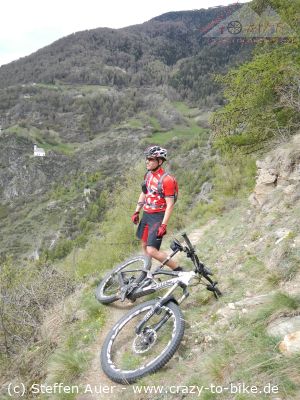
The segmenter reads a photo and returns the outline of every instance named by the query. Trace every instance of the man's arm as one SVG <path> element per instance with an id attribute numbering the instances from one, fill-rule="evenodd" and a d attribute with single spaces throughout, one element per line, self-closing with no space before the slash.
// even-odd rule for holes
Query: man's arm
<path id="1" fill-rule="evenodd" d="M 136 208 L 136 210 L 134 211 L 139 212 L 141 210 L 144 204 L 145 199 L 145 195 L 142 191 L 141 193 L 138 200 Z"/>
<path id="2" fill-rule="evenodd" d="M 174 199 L 171 197 L 166 197 L 165 199 L 167 207 L 166 208 L 165 214 L 163 219 L 162 224 L 163 224 L 167 225 L 170 217 L 172 213 L 174 206 Z"/>
<path id="3" fill-rule="evenodd" d="M 136 210 L 132 216 L 131 217 L 132 222 L 136 225 L 139 223 L 139 213 L 144 204 L 145 196 L 145 195 L 142 191 L 137 202 Z"/>

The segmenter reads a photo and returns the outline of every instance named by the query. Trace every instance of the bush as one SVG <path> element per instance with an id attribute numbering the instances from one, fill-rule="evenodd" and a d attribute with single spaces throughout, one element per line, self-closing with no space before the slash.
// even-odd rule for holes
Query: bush
<path id="1" fill-rule="evenodd" d="M 217 80 L 225 86 L 224 93 L 228 103 L 213 114 L 212 123 L 214 133 L 218 147 L 225 151 L 240 149 L 245 153 L 253 152 L 265 148 L 269 141 L 275 137 L 286 139 L 289 135 L 295 133 L 299 126 L 299 103 L 297 107 L 286 99 L 297 93 L 300 69 L 300 60 L 299 56 L 300 40 L 275 47 L 266 45 L 250 62 L 243 64 L 238 68 L 230 71 L 224 76 L 218 76 Z"/>
<path id="2" fill-rule="evenodd" d="M 49 265 L 30 264 L 24 267 L 18 266 L 13 264 L 11 259 L 4 259 L 0 265 L 0 340 L 0 351 L 9 357 L 19 352 L 23 348 L 29 346 L 36 340 L 40 323 L 46 310 L 61 299 L 68 295 L 74 288 L 72 281 L 69 276 L 61 273 Z"/>

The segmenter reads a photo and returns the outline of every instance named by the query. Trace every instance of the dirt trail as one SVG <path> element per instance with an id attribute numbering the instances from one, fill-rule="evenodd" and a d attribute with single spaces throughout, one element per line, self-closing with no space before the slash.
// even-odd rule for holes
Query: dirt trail
<path id="1" fill-rule="evenodd" d="M 198 243 L 200 239 L 204 234 L 207 230 L 217 223 L 217 219 L 213 219 L 203 226 L 201 228 L 193 230 L 192 232 L 188 234 L 188 236 L 192 244 L 194 245 Z"/>
<path id="2" fill-rule="evenodd" d="M 121 302 L 107 306 L 109 307 L 109 314 L 108 321 L 102 330 L 99 336 L 90 351 L 95 355 L 90 364 L 90 368 L 81 379 L 80 382 L 86 392 L 76 397 L 76 400 L 91 400 L 110 399 L 108 400 L 120 399 L 123 391 L 128 390 L 128 386 L 125 386 L 112 382 L 103 372 L 100 365 L 100 353 L 102 344 L 108 332 L 111 328 L 126 312 L 132 308 L 132 302 L 119 303 Z M 205 225 L 200 228 L 195 230 L 188 234 L 192 244 L 195 245 L 207 230 L 218 221 L 215 219 L 210 221 Z M 147 301 L 145 299 L 139 299 L 139 301 L 135 303 L 135 305 L 139 302 Z"/>
<path id="3" fill-rule="evenodd" d="M 90 350 L 94 357 L 91 362 L 89 370 L 81 378 L 80 383 L 86 392 L 77 396 L 75 400 L 91 400 L 108 399 L 112 400 L 116 394 L 121 394 L 123 386 L 112 382 L 103 372 L 100 365 L 100 354 L 102 343 L 103 343 L 108 332 L 112 327 L 126 312 L 132 308 L 132 303 L 126 301 L 123 303 L 117 303 L 109 305 L 108 316 L 108 320 L 106 324 L 103 328 L 96 341 Z"/>

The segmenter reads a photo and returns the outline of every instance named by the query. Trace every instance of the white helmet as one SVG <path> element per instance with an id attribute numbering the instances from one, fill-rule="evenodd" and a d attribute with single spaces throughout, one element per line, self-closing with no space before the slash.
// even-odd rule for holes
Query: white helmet
<path id="1" fill-rule="evenodd" d="M 148 157 L 161 158 L 165 160 L 167 160 L 167 150 L 161 147 L 156 145 L 157 146 L 152 146 L 148 148 L 144 151 L 145 156 Z"/>

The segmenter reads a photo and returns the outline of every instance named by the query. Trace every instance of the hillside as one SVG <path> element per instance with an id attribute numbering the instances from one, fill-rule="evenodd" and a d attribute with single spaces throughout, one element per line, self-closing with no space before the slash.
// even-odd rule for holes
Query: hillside
<path id="1" fill-rule="evenodd" d="M 300 43 L 299 39 L 262 41 L 255 48 L 250 44 L 207 42 L 202 36 L 206 26 L 235 9 L 235 6 L 164 14 L 142 24 L 117 30 L 101 28 L 68 36 L 27 57 L 0 68 L 0 397 L 9 400 L 9 388 L 27 388 L 24 399 L 51 400 L 93 400 L 100 399 L 169 400 L 201 398 L 205 400 L 298 400 L 300 396 L 299 322 L 300 312 L 300 233 L 298 221 L 300 214 Z M 114 386 L 100 371 L 99 353 L 108 328 L 133 305 L 127 302 L 105 307 L 95 300 L 94 291 L 101 277 L 114 266 L 141 251 L 130 216 L 135 208 L 145 170 L 142 150 L 155 143 L 165 146 L 170 156 L 165 168 L 177 177 L 179 188 L 179 197 L 174 209 L 163 245 L 168 252 L 170 240 L 185 231 L 190 235 L 200 257 L 214 272 L 224 296 L 218 301 L 200 285 L 191 287 L 191 294 L 182 305 L 186 326 L 185 336 L 178 351 L 166 366 L 156 373 L 128 386 L 115 385 L 112 393 L 97 393 L 103 385 Z M 300 4 L 297 0 L 255 0 L 250 4 L 258 12 L 262 12 L 268 2 L 299 34 Z M 95 385 L 93 393 L 32 393 L 31 385 L 59 384 L 67 386 Z M 45 157 L 34 157 L 34 143 L 45 150 Z M 244 386 L 258 388 L 256 392 L 240 391 Z M 190 392 L 191 388 L 202 388 L 202 394 Z M 183 267 L 190 269 L 189 260 L 182 260 Z M 215 81 L 212 74 L 220 73 Z"/>
<path id="2" fill-rule="evenodd" d="M 87 367 L 76 381 L 81 382 L 83 388 L 116 385 L 112 394 L 98 393 L 95 388 L 91 392 L 73 397 L 79 400 L 114 399 L 118 398 L 148 400 L 154 398 L 158 400 L 183 398 L 189 389 L 191 398 L 199 398 L 195 388 L 204 388 L 201 397 L 207 400 L 217 398 L 226 400 L 241 399 L 261 399 L 268 395 L 271 399 L 297 400 L 300 394 L 299 368 L 300 364 L 299 356 L 300 342 L 295 338 L 299 337 L 300 296 L 299 288 L 300 276 L 300 231 L 296 222 L 300 211 L 300 133 L 289 142 L 279 145 L 257 162 L 257 177 L 254 189 L 247 199 L 238 199 L 222 215 L 218 215 L 203 225 L 200 217 L 186 228 L 202 259 L 214 270 L 225 296 L 217 301 L 199 285 L 190 289 L 192 295 L 181 305 L 187 326 L 184 338 L 177 353 L 166 366 L 155 374 L 147 377 L 128 387 L 112 383 L 101 371 L 99 365 L 99 353 L 107 330 L 131 307 L 130 303 L 101 306 L 99 311 L 108 313 L 106 325 L 97 333 L 94 344 L 89 348 L 89 359 Z M 239 392 L 234 388 L 257 387 L 258 393 Z M 51 365 L 50 377 L 58 380 L 59 373 L 53 376 L 53 368 L 61 366 L 59 361 Z M 191 264 L 182 256 L 182 261 L 188 270 Z M 85 347 L 79 345 L 77 352 Z M 163 247 L 168 251 L 168 242 Z M 223 392 L 217 394 L 216 387 Z"/>
<path id="3" fill-rule="evenodd" d="M 227 7 L 223 7 L 181 12 L 170 12 L 142 24 L 120 29 L 101 28 L 82 32 L 78 32 L 61 39 L 29 56 L 4 66 L 0 67 L 0 87 L 3 88 L 22 83 L 38 82 L 49 83 L 62 82 L 75 84 L 92 84 L 114 86 L 120 88 L 128 86 L 138 87 L 140 86 L 160 84 L 168 80 L 169 74 L 180 60 L 203 55 L 203 68 L 208 79 L 209 75 L 205 65 L 210 66 L 212 61 L 208 58 L 214 57 L 214 68 L 223 68 L 231 58 L 239 57 L 241 61 L 243 57 L 240 45 L 221 46 L 216 43 L 216 49 L 211 49 L 213 46 L 203 38 L 202 29 L 216 19 L 234 12 L 241 5 L 232 5 Z M 180 71 L 179 77 L 184 78 L 184 71 Z"/>
<path id="4" fill-rule="evenodd" d="M 158 139 L 166 143 L 171 139 L 169 147 L 175 150 L 184 139 L 186 132 L 192 135 L 201 135 L 208 126 L 207 111 L 223 100 L 218 87 L 213 81 L 212 72 L 224 72 L 232 65 L 236 65 L 250 56 L 252 45 L 242 47 L 235 42 L 225 45 L 206 43 L 200 30 L 221 13 L 233 11 L 234 7 L 221 8 L 164 14 L 143 24 L 116 30 L 104 28 L 81 32 L 63 38 L 29 56 L 0 67 L 0 146 L 2 150 L 0 157 L 0 224 L 3 234 L 0 240 L 0 254 L 35 259 L 50 251 L 53 257 L 60 257 L 68 253 L 70 244 L 66 243 L 69 239 L 77 240 L 78 244 L 83 244 L 95 223 L 99 222 L 106 206 L 104 199 L 121 177 L 122 171 L 137 161 L 144 148 Z M 185 116 L 180 105 L 182 101 L 189 101 L 194 113 L 198 113 L 198 122 L 191 124 L 189 118 Z M 33 158 L 33 147 L 35 143 L 46 150 L 46 157 L 42 159 Z M 84 196 L 84 188 L 91 190 L 91 196 Z M 97 203 L 100 195 L 103 199 Z M 82 233 L 82 224 L 86 227 Z M 54 246 L 60 246 L 57 252 Z"/>
<path id="5" fill-rule="evenodd" d="M 133 385 L 125 386 L 114 384 L 101 372 L 99 364 L 99 352 L 107 331 L 132 305 L 128 302 L 106 306 L 99 305 L 93 298 L 93 292 L 100 273 L 104 274 L 111 259 L 102 254 L 110 235 L 119 242 L 117 230 L 125 229 L 126 211 L 131 199 L 126 199 L 125 210 L 114 210 L 112 215 L 120 221 L 119 228 L 106 231 L 106 238 L 95 238 L 86 248 L 76 255 L 71 255 L 64 263 L 64 268 L 75 268 L 79 275 L 89 273 L 90 279 L 46 314 L 36 344 L 31 347 L 22 365 L 30 365 L 31 371 L 29 376 L 16 365 L 10 369 L 15 377 L 14 382 L 25 381 L 28 387 L 34 382 L 43 381 L 51 385 L 59 381 L 67 385 L 79 385 L 82 390 L 89 389 L 85 394 L 71 394 L 66 398 L 79 400 L 118 399 L 121 394 L 124 399 L 156 400 L 184 398 L 188 390 L 192 398 L 199 398 L 197 388 L 202 389 L 202 398 L 207 400 L 217 398 L 225 400 L 250 399 L 261 399 L 268 395 L 271 399 L 296 400 L 300 395 L 299 366 L 299 341 L 294 339 L 299 331 L 300 300 L 299 291 L 300 230 L 296 223 L 300 210 L 299 188 L 300 138 L 300 133 L 290 141 L 277 146 L 257 162 L 257 180 L 249 198 L 241 197 L 231 198 L 222 213 L 214 212 L 212 217 L 205 220 L 195 207 L 190 214 L 190 223 L 185 227 L 202 260 L 213 269 L 224 294 L 218 302 L 200 286 L 191 287 L 191 296 L 181 305 L 187 325 L 184 338 L 176 354 L 165 367 L 153 375 L 144 378 Z M 238 392 L 244 387 L 257 387 L 258 393 Z M 174 229 L 168 237 L 180 237 L 180 230 Z M 104 386 L 114 386 L 113 392 L 105 392 Z M 61 399 L 65 396 L 52 394 L 50 399 Z M 189 261 L 181 260 L 188 271 L 190 267 Z M 164 249 L 168 251 L 168 240 L 164 244 Z M 126 255 L 120 250 L 120 259 Z M 125 196 L 122 188 L 120 196 Z"/>
<path id="6" fill-rule="evenodd" d="M 260 391 L 273 389 L 277 399 L 296 400 L 300 393 L 299 368 L 299 340 L 290 343 L 286 349 L 284 344 L 293 333 L 299 331 L 300 301 L 299 284 L 300 280 L 299 257 L 299 246 L 300 234 L 298 220 L 300 209 L 300 177 L 299 173 L 300 151 L 300 134 L 289 142 L 277 146 L 257 162 L 257 178 L 253 191 L 248 198 L 236 199 L 235 203 L 228 204 L 225 211 L 211 219 L 204 225 L 200 215 L 193 213 L 193 222 L 186 228 L 203 261 L 213 269 L 225 295 L 218 302 L 199 285 L 191 289 L 191 294 L 182 307 L 187 326 L 183 341 L 175 357 L 160 371 L 124 389 L 123 385 L 116 385 L 113 394 L 97 393 L 74 396 L 77 400 L 116 399 L 122 394 L 123 399 L 153 399 L 147 390 L 158 390 L 155 398 L 160 399 L 184 398 L 185 390 L 190 389 L 192 398 L 199 398 L 196 394 L 192 396 L 192 387 L 209 387 L 201 394 L 204 399 L 219 398 L 229 400 L 243 398 L 263 399 Z M 128 303 L 100 307 L 108 315 L 105 327 L 99 330 L 94 344 L 89 348 L 90 356 L 89 366 L 76 381 L 94 387 L 112 384 L 99 368 L 99 354 L 106 332 L 132 305 Z M 247 386 L 257 386 L 258 394 L 239 396 L 233 390 L 217 395 L 212 387 L 237 387 L 243 383 Z M 62 365 L 59 360 L 51 365 L 49 378 L 56 379 L 60 376 L 52 371 Z M 189 269 L 191 264 L 182 256 L 182 263 Z M 78 345 L 77 352 L 84 351 L 84 345 Z M 163 248 L 169 252 L 167 240 Z M 176 230 L 172 236 L 180 237 Z M 142 392 L 134 392 L 138 386 Z"/>

